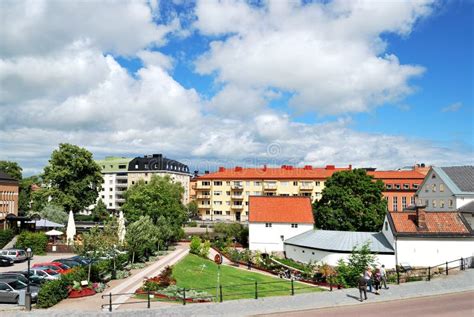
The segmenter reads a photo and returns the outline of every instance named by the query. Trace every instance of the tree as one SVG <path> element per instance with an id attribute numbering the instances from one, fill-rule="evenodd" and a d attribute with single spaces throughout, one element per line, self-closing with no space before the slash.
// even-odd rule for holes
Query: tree
<path id="1" fill-rule="evenodd" d="M 248 228 L 238 223 L 218 223 L 214 225 L 214 233 L 218 234 L 221 237 L 225 240 L 231 240 L 231 241 L 235 240 L 245 246 L 248 244 Z"/>
<path id="2" fill-rule="evenodd" d="M 354 247 L 348 259 L 347 263 L 342 259 L 339 260 L 336 268 L 337 276 L 338 283 L 339 283 L 345 286 L 350 286 L 352 287 L 357 286 L 358 279 L 361 273 L 362 273 L 368 268 L 374 266 L 375 262 L 375 255 L 371 254 L 369 241 L 363 245 L 359 247 Z"/>
<path id="3" fill-rule="evenodd" d="M 151 181 L 147 184 L 142 180 L 130 188 L 125 192 L 125 202 L 122 209 L 127 219 L 131 221 L 136 221 L 142 216 L 149 216 L 152 220 L 159 228 L 159 232 L 166 231 L 165 241 L 172 241 L 180 238 L 183 234 L 182 225 L 187 219 L 186 210 L 181 201 L 184 190 L 179 183 L 175 183 L 168 177 L 152 176 Z"/>
<path id="4" fill-rule="evenodd" d="M 19 181 L 22 179 L 22 169 L 19 165 L 18 163 L 10 161 L 0 161 L 0 171 L 1 171 L 7 174 L 13 178 Z"/>
<path id="5" fill-rule="evenodd" d="M 322 194 L 321 200 L 315 202 L 313 206 L 313 211 L 317 228 L 329 230 L 358 231 L 377 231 L 381 229 L 384 219 L 386 211 L 386 201 L 381 194 L 385 186 L 382 181 L 378 180 L 374 182 L 371 176 L 367 175 L 365 170 L 361 169 L 357 169 L 350 171 L 342 171 L 334 173 L 326 182 Z"/>
<path id="6" fill-rule="evenodd" d="M 53 202 L 64 207 L 66 211 L 72 210 L 74 212 L 78 212 L 95 203 L 103 181 L 100 166 L 94 161 L 90 152 L 83 148 L 69 144 L 60 144 L 59 149 L 54 150 L 49 161 L 49 165 L 45 167 L 43 178 L 48 187 L 45 189 Z"/>
<path id="7" fill-rule="evenodd" d="M 47 219 L 53 222 L 55 222 L 61 224 L 65 224 L 68 220 L 68 215 L 61 206 L 55 205 L 56 204 L 50 202 L 45 205 L 43 209 L 39 212 L 31 212 L 30 215 L 33 214 L 39 214 L 42 220 L 43 219 Z"/>
<path id="8" fill-rule="evenodd" d="M 141 216 L 138 220 L 128 225 L 125 237 L 125 239 L 128 251 L 132 254 L 132 263 L 134 263 L 136 255 L 143 253 L 151 249 L 152 251 L 156 244 L 158 235 L 157 228 L 153 223 L 152 219 L 148 216 Z"/>
<path id="9" fill-rule="evenodd" d="M 103 221 L 109 218 L 110 216 L 109 211 L 108 213 L 105 203 L 101 200 L 103 199 L 99 199 L 99 200 L 94 208 L 93 207 L 92 213 L 93 221 L 100 222 L 98 221 Z"/>
<path id="10" fill-rule="evenodd" d="M 39 185 L 41 184 L 41 180 L 39 176 L 34 175 L 20 180 L 19 197 L 19 208 L 20 212 L 22 212 L 26 213 L 26 212 L 31 210 L 32 209 L 33 201 L 33 193 L 32 186 L 35 185 Z"/>
<path id="11" fill-rule="evenodd" d="M 186 207 L 187 211 L 187 215 L 188 219 L 193 219 L 197 217 L 198 215 L 198 205 L 196 201 L 192 201 L 188 203 Z"/>

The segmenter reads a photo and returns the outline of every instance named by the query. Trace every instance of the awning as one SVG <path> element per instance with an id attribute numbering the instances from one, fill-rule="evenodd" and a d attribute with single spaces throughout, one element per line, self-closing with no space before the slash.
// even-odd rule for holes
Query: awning
<path id="1" fill-rule="evenodd" d="M 53 222 L 46 219 L 40 219 L 42 220 L 30 221 L 26 222 L 29 223 L 33 223 L 37 229 L 46 228 L 51 228 L 64 227 L 64 225 Z"/>

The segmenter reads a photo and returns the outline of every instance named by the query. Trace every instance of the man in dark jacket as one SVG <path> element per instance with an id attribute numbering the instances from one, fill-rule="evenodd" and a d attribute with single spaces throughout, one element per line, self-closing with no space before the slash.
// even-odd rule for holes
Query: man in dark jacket
<path id="1" fill-rule="evenodd" d="M 367 299 L 367 281 L 365 277 L 364 278 L 364 274 L 360 274 L 359 281 L 358 280 L 358 285 L 360 296 L 360 300 L 362 303 L 363 299 L 363 294 L 366 301 Z"/>

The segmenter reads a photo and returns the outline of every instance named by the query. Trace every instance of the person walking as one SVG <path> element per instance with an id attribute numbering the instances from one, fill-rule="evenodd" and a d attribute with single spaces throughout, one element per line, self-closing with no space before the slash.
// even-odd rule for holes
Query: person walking
<path id="1" fill-rule="evenodd" d="M 381 283 L 381 276 L 380 269 L 378 268 L 376 268 L 373 280 L 374 280 L 375 292 L 376 295 L 380 295 L 379 291 Z"/>
<path id="2" fill-rule="evenodd" d="M 362 303 L 364 299 L 367 300 L 367 281 L 364 275 L 364 274 L 361 273 L 358 281 L 358 285 L 360 296 L 360 300 Z M 364 298 L 363 300 L 363 296 L 364 294 Z"/>
<path id="3" fill-rule="evenodd" d="M 381 276 L 381 287 L 383 283 L 384 289 L 388 289 L 387 284 L 387 274 L 385 269 L 385 265 L 382 265 L 380 270 Z"/>
<path id="4" fill-rule="evenodd" d="M 372 292 L 372 272 L 370 267 L 369 267 L 365 270 L 364 275 L 365 280 L 366 278 L 366 282 L 368 287 L 368 291 L 371 292 Z"/>

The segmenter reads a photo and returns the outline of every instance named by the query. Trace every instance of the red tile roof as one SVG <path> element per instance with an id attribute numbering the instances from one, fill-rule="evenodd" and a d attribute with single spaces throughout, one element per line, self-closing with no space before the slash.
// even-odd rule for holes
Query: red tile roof
<path id="1" fill-rule="evenodd" d="M 368 175 L 372 175 L 375 179 L 379 179 L 383 180 L 390 179 L 418 179 L 422 181 L 424 179 L 425 175 L 417 171 L 411 170 L 393 170 L 391 171 L 371 171 L 367 172 Z"/>
<path id="2" fill-rule="evenodd" d="M 251 196 L 249 199 L 249 222 L 259 222 L 282 223 L 299 223 L 314 224 L 313 212 L 312 211 L 311 201 L 309 197 L 298 197 L 276 196 Z"/>
<path id="3" fill-rule="evenodd" d="M 260 168 L 244 168 L 240 167 L 228 168 L 219 167 L 219 171 L 203 175 L 198 178 L 202 180 L 227 179 L 231 180 L 260 179 L 271 180 L 286 179 L 325 179 L 331 176 L 335 172 L 345 170 L 351 170 L 350 166 L 346 168 L 337 168 L 333 165 L 329 165 L 323 168 L 315 168 L 311 166 L 307 166 L 300 168 L 284 165 L 279 168 L 264 167 Z"/>
<path id="4" fill-rule="evenodd" d="M 396 233 L 403 234 L 452 234 L 469 235 L 470 231 L 462 221 L 459 214 L 456 212 L 425 212 L 426 229 L 420 229 L 416 224 L 416 212 L 410 212 L 405 211 L 401 212 L 389 212 Z"/>

